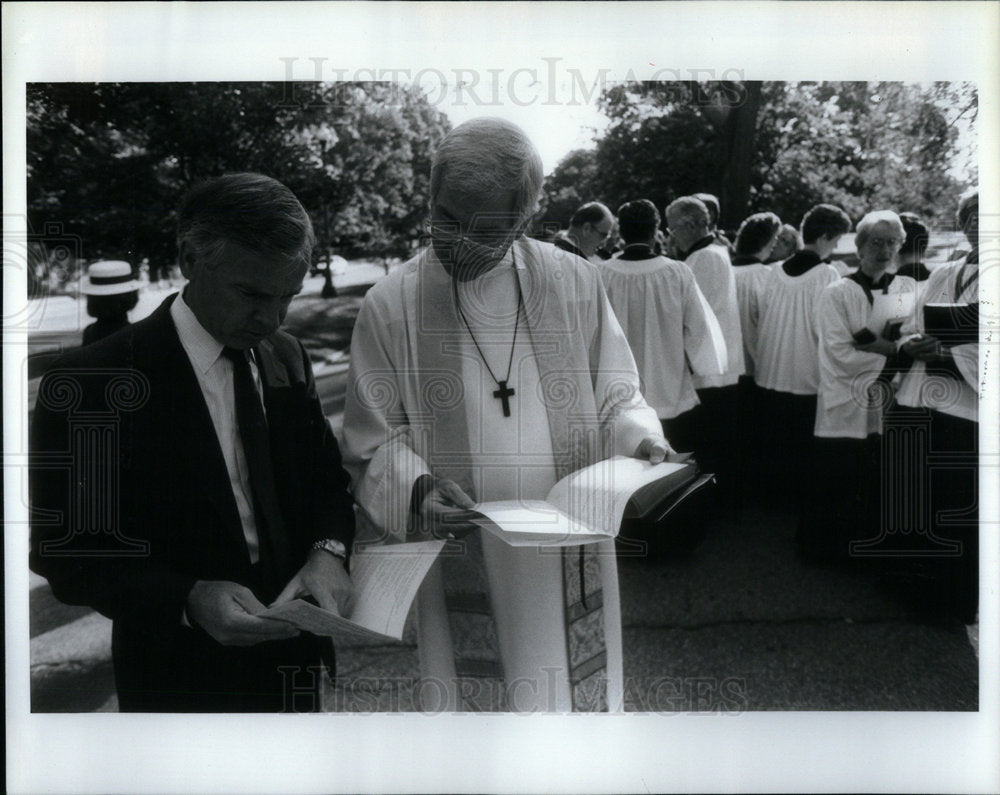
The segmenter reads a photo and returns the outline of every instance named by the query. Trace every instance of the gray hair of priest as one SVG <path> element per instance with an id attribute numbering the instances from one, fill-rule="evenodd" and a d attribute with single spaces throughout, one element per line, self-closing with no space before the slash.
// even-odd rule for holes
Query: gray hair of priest
<path id="1" fill-rule="evenodd" d="M 675 200 L 665 208 L 664 215 L 675 213 L 696 228 L 703 227 L 707 231 L 711 222 L 711 214 L 704 202 L 693 196 L 685 196 Z"/>
<path id="2" fill-rule="evenodd" d="M 544 177 L 541 159 L 535 147 L 521 128 L 501 118 L 484 117 L 470 120 L 458 126 L 445 136 L 434 155 L 431 171 L 430 197 L 432 206 L 445 184 L 465 199 L 474 208 L 486 198 L 502 193 L 514 192 L 516 199 L 515 211 L 522 222 L 537 211 Z"/>
<path id="3" fill-rule="evenodd" d="M 230 173 L 198 183 L 184 196 L 178 212 L 177 231 L 178 248 L 187 243 L 207 262 L 214 262 L 228 243 L 234 243 L 254 251 L 273 255 L 297 267 L 309 264 L 315 240 L 313 228 L 308 214 L 292 191 L 278 180 L 258 173 Z"/>
<path id="4" fill-rule="evenodd" d="M 905 240 L 906 234 L 901 220 L 895 212 L 890 210 L 878 210 L 866 214 L 856 226 L 855 247 L 859 248 L 865 244 L 873 227 L 881 223 L 887 224 L 893 228 L 901 243 Z"/>

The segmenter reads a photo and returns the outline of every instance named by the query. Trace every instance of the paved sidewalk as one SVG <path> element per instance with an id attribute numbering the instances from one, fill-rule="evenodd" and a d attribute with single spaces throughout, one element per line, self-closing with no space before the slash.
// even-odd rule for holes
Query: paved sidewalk
<path id="1" fill-rule="evenodd" d="M 977 710 L 978 701 L 978 659 L 965 626 L 924 621 L 863 577 L 849 572 L 804 566 L 795 557 L 792 545 L 794 523 L 788 514 L 748 511 L 742 523 L 714 520 L 703 545 L 687 560 L 619 559 L 624 631 L 626 703 L 627 711 L 692 712 L 779 710 Z M 338 648 L 338 683 L 325 691 L 325 706 L 330 711 L 412 711 L 418 666 L 412 625 L 400 644 L 360 645 Z"/>

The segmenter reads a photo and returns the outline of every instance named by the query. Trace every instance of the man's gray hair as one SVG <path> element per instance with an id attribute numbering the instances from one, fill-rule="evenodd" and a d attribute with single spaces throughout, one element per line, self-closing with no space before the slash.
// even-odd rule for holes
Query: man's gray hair
<path id="1" fill-rule="evenodd" d="M 905 240 L 906 234 L 901 220 L 896 212 L 889 210 L 878 210 L 867 213 L 856 226 L 855 235 L 855 248 L 859 248 L 865 244 L 872 228 L 879 223 L 885 223 L 893 227 L 901 243 Z"/>
<path id="2" fill-rule="evenodd" d="M 536 213 L 544 176 L 540 155 L 521 127 L 503 119 L 486 117 L 470 120 L 460 125 L 445 136 L 435 153 L 431 171 L 430 197 L 432 205 L 446 184 L 473 207 L 487 199 L 503 193 L 514 192 L 516 199 L 515 211 L 521 221 Z"/>
<path id="3" fill-rule="evenodd" d="M 258 173 L 232 173 L 204 181 L 193 188 L 185 195 L 178 213 L 178 246 L 187 243 L 206 261 L 214 262 L 227 243 L 234 243 L 259 253 L 274 255 L 297 265 L 309 264 L 315 240 L 313 229 L 309 216 L 292 191 L 278 180 Z"/>
<path id="4" fill-rule="evenodd" d="M 692 196 L 684 196 L 673 201 L 665 210 L 665 215 L 675 212 L 683 218 L 695 225 L 703 225 L 707 230 L 710 225 L 711 219 L 711 215 L 707 206 L 699 199 Z"/>

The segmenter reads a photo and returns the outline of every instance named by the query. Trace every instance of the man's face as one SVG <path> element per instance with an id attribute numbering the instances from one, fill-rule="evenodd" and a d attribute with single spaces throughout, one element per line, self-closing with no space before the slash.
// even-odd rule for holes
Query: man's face
<path id="1" fill-rule="evenodd" d="M 691 220 L 684 216 L 679 211 L 675 210 L 667 213 L 667 223 L 669 236 L 673 241 L 677 250 L 682 251 L 687 249 L 705 234 L 700 227 L 695 225 Z"/>
<path id="2" fill-rule="evenodd" d="M 583 225 L 583 233 L 579 242 L 581 251 L 588 257 L 592 256 L 606 241 L 614 228 L 614 220 L 610 217 L 606 216 L 598 222 L 593 224 L 588 222 Z"/>
<path id="3" fill-rule="evenodd" d="M 835 251 L 843 233 L 830 235 L 827 234 L 821 235 L 814 245 L 821 258 L 826 259 Z"/>
<path id="4" fill-rule="evenodd" d="M 770 256 L 780 260 L 784 260 L 788 258 L 795 252 L 796 244 L 796 234 L 790 230 L 783 230 L 778 233 L 778 235 L 771 250 Z"/>
<path id="5" fill-rule="evenodd" d="M 215 263 L 198 262 L 195 253 L 185 250 L 182 254 L 183 267 L 189 282 L 183 296 L 200 323 L 215 339 L 227 346 L 242 350 L 250 348 L 278 329 L 285 317 L 292 298 L 300 292 L 307 267 L 303 264 L 258 254 L 237 244 L 228 243 Z"/>
<path id="6" fill-rule="evenodd" d="M 870 275 L 887 269 L 894 261 L 903 241 L 898 232 L 890 223 L 880 222 L 871 227 L 863 244 L 858 247 L 859 264 L 863 272 Z"/>
<path id="7" fill-rule="evenodd" d="M 523 219 L 515 212 L 516 196 L 513 192 L 498 195 L 473 207 L 446 184 L 441 189 L 431 208 L 431 238 L 435 253 L 447 272 L 458 281 L 467 281 L 488 272 L 500 262 L 512 244 L 523 231 Z"/>

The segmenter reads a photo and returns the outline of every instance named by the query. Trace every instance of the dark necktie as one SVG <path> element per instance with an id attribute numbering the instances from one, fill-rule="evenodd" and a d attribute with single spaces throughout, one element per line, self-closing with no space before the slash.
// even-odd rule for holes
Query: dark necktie
<path id="1" fill-rule="evenodd" d="M 236 417 L 245 457 L 249 471 L 255 521 L 258 533 L 260 566 L 267 585 L 272 588 L 279 588 L 284 584 L 279 581 L 287 560 L 286 537 L 275 485 L 270 449 L 268 425 L 247 356 L 248 352 L 226 347 L 222 354 L 232 362 Z"/>

